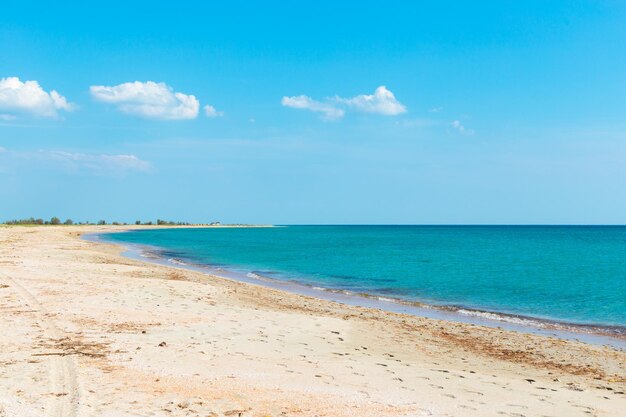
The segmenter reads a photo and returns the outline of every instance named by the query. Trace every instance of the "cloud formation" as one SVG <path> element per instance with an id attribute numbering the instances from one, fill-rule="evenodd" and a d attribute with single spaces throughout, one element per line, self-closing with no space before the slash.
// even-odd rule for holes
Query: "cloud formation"
<path id="1" fill-rule="evenodd" d="M 304 95 L 288 97 L 286 96 L 282 98 L 281 103 L 284 106 L 299 109 L 306 109 L 315 112 L 322 113 L 322 118 L 326 120 L 334 120 L 342 118 L 346 112 L 343 109 L 335 107 L 332 103 L 325 103 L 316 101 Z"/>
<path id="2" fill-rule="evenodd" d="M 458 120 L 454 120 L 451 124 L 452 127 L 460 133 L 462 134 L 473 135 L 474 131 L 470 129 L 468 129 Z"/>
<path id="3" fill-rule="evenodd" d="M 396 99 L 393 93 L 384 86 L 380 86 L 375 90 L 374 94 L 368 95 L 359 95 L 348 99 L 337 97 L 336 100 L 340 103 L 344 103 L 350 107 L 358 111 L 392 116 L 398 115 L 406 112 L 406 107 Z"/>
<path id="4" fill-rule="evenodd" d="M 220 111 L 219 111 L 213 106 L 209 105 L 205 105 L 204 107 L 205 115 L 210 118 L 220 117 L 224 115 L 224 112 Z"/>
<path id="5" fill-rule="evenodd" d="M 138 171 L 145 172 L 150 171 L 152 167 L 150 163 L 130 154 L 103 154 L 81 153 L 76 153 L 61 151 L 38 151 L 43 158 L 51 160 L 58 161 L 75 168 L 88 169 L 94 171 L 111 171 L 119 173 L 130 171 Z"/>
<path id="6" fill-rule="evenodd" d="M 321 101 L 317 101 L 305 95 L 295 96 L 290 97 L 286 96 L 282 98 L 281 103 L 284 106 L 293 108 L 309 110 L 315 112 L 322 113 L 322 118 L 326 120 L 334 120 L 342 118 L 346 112 L 350 110 L 358 112 L 384 115 L 389 116 L 394 116 L 407 112 L 406 107 L 396 99 L 393 93 L 384 86 L 379 86 L 374 93 L 369 95 L 363 94 L 350 98 L 343 98 L 338 96 Z"/>
<path id="7" fill-rule="evenodd" d="M 104 174 L 121 175 L 131 172 L 148 172 L 152 170 L 152 165 L 148 162 L 143 160 L 132 154 L 105 154 L 72 152 L 52 150 L 45 150 L 21 152 L 8 150 L 4 148 L 0 148 L 0 157 L 16 163 L 24 163 L 24 161 L 36 161 L 38 166 L 44 166 L 49 163 L 55 166 L 60 166 L 70 171 L 81 172 L 87 171 L 96 174 Z"/>
<path id="8" fill-rule="evenodd" d="M 157 83 L 152 81 L 142 82 L 137 81 L 124 83 L 114 86 L 91 86 L 90 91 L 93 97 L 98 101 L 115 105 L 119 111 L 131 115 L 154 119 L 169 120 L 178 120 L 193 119 L 198 116 L 200 104 L 194 95 L 189 95 L 177 92 L 164 83 Z"/>
<path id="9" fill-rule="evenodd" d="M 9 120 L 21 115 L 28 115 L 42 117 L 57 117 L 60 111 L 72 111 L 74 107 L 67 99 L 54 90 L 47 92 L 41 87 L 37 81 L 32 80 L 23 82 L 17 77 L 8 77 L 6 78 L 0 78 L 0 119 Z"/>

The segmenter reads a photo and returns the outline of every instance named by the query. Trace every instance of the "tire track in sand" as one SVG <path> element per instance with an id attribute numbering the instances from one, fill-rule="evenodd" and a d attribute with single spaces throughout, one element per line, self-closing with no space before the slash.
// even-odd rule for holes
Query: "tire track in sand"
<path id="1" fill-rule="evenodd" d="M 48 401 L 47 414 L 50 417 L 73 417 L 77 416 L 79 400 L 79 393 L 76 369 L 74 359 L 68 355 L 53 355 L 48 356 L 49 364 L 49 380 L 51 393 Z M 0 280 L 17 292 L 24 302 L 33 311 L 47 338 L 56 343 L 64 338 L 63 334 L 49 317 L 49 314 L 30 291 L 11 277 L 3 273 L 0 273 Z"/>

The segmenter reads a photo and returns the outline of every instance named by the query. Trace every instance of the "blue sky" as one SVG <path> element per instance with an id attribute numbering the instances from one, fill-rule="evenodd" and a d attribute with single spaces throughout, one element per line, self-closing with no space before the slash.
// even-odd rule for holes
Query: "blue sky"
<path id="1" fill-rule="evenodd" d="M 65 2 L 53 5 L 35 2 L 3 4 L 0 22 L 0 219 L 54 215 L 81 220 L 133 221 L 137 218 L 260 223 L 392 223 L 396 224 L 461 223 L 626 223 L 626 6 L 619 1 L 349 2 L 210 2 L 160 4 L 128 1 L 94 4 Z"/>

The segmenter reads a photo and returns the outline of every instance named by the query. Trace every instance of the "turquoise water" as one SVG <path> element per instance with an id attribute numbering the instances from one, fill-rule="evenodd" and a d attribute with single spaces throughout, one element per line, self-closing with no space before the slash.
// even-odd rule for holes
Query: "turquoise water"
<path id="1" fill-rule="evenodd" d="M 133 231 L 106 235 L 106 240 L 159 247 L 162 256 L 206 265 L 221 266 L 280 280 L 289 280 L 330 289 L 344 290 L 442 305 L 448 305 L 574 323 L 626 327 L 626 227 L 540 226 L 290 226 L 273 228 L 169 229 Z"/>

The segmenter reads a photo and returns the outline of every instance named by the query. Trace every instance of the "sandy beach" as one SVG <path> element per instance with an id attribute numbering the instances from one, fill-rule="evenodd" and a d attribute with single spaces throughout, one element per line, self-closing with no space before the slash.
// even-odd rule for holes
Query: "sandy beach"
<path id="1" fill-rule="evenodd" d="M 512 416 L 620 416 L 626 409 L 626 352 L 614 348 L 472 325 L 422 318 L 345 305 L 238 282 L 196 272 L 142 262 L 122 257 L 122 247 L 83 240 L 81 234 L 129 228 L 121 226 L 45 226 L 37 227 L 0 227 L 0 417 L 63 416 Z"/>

